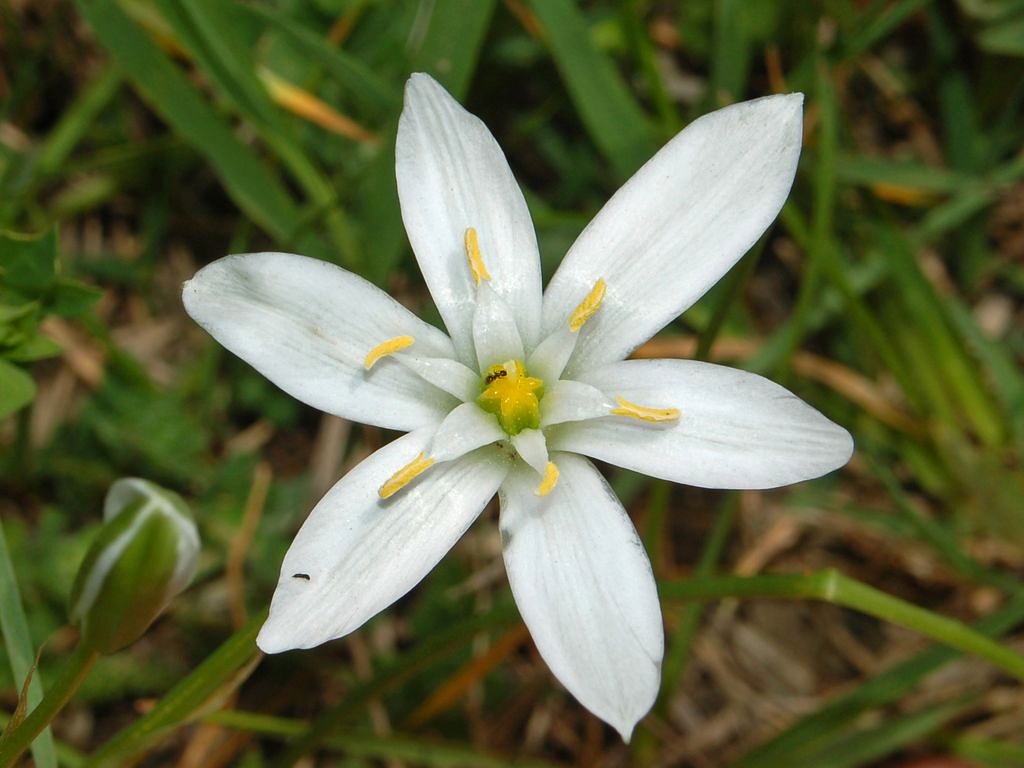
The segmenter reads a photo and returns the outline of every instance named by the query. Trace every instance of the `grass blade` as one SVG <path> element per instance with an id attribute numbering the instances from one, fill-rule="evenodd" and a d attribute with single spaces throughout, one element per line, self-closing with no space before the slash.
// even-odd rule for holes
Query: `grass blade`
<path id="1" fill-rule="evenodd" d="M 185 77 L 144 33 L 124 14 L 116 0 L 79 0 L 77 5 L 97 37 L 131 79 L 143 99 L 207 160 L 217 173 L 229 194 L 244 212 L 283 246 L 293 245 L 307 254 L 328 258 L 331 252 L 319 238 L 296 231 L 301 212 L 279 182 L 248 147 L 238 140 L 228 126 L 196 91 Z"/>
<path id="2" fill-rule="evenodd" d="M 255 638 L 266 616 L 264 612 L 250 620 L 248 624 L 231 636 L 186 677 L 160 699 L 156 706 L 136 722 L 119 732 L 85 762 L 86 768 L 112 768 L 125 765 L 130 758 L 143 752 L 176 727 L 204 714 L 221 703 L 223 699 L 243 682 L 262 657 L 256 649 Z"/>
<path id="3" fill-rule="evenodd" d="M 3 636 L 14 682 L 18 684 L 25 680 L 33 664 L 35 655 L 26 617 L 19 594 L 16 577 L 3 530 L 0 523 L 0 632 Z M 32 755 L 38 768 L 55 768 L 57 764 L 55 745 L 51 730 L 47 727 L 39 735 L 31 746 Z M 43 691 L 40 676 L 37 670 L 28 687 L 28 703 L 30 708 L 36 707 L 42 698 Z"/>
<path id="4" fill-rule="evenodd" d="M 646 116 L 611 63 L 592 43 L 586 22 L 579 8 L 568 0 L 530 0 L 529 5 L 542 26 L 548 46 L 575 107 L 592 139 L 610 164 L 618 180 L 625 180 L 658 149 Z"/>

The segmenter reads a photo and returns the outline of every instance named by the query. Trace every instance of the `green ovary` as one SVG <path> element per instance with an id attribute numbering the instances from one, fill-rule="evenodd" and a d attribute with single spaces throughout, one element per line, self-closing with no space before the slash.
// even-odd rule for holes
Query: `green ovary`
<path id="1" fill-rule="evenodd" d="M 540 400 L 543 395 L 543 380 L 528 376 L 523 361 L 511 360 L 504 363 L 492 366 L 486 371 L 481 385 L 482 391 L 477 401 L 482 409 L 495 415 L 502 428 L 511 436 L 529 428 L 535 429 L 540 427 Z"/>

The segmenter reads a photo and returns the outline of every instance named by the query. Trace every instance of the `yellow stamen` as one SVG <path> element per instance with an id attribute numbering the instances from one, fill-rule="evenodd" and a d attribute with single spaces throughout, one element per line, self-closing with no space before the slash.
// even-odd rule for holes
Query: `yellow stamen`
<path id="1" fill-rule="evenodd" d="M 597 312 L 601 305 L 605 295 L 606 285 L 604 279 L 599 279 L 590 292 L 574 311 L 569 319 L 569 328 L 574 333 L 578 332 L 589 319 Z"/>
<path id="2" fill-rule="evenodd" d="M 427 457 L 421 452 L 415 459 L 393 474 L 379 489 L 379 496 L 383 499 L 387 499 L 429 468 L 435 463 L 433 458 Z"/>
<path id="3" fill-rule="evenodd" d="M 475 228 L 470 227 L 465 230 L 464 239 L 465 248 L 475 286 L 479 286 L 481 280 L 490 281 L 491 278 L 482 257 Z"/>
<path id="4" fill-rule="evenodd" d="M 555 463 L 549 461 L 546 466 L 544 476 L 536 491 L 537 496 L 547 496 L 554 488 L 558 481 L 560 473 L 558 468 Z"/>
<path id="5" fill-rule="evenodd" d="M 630 402 L 618 395 L 615 399 L 620 406 L 611 410 L 612 415 L 625 416 L 642 421 L 658 423 L 676 421 L 680 418 L 680 410 L 673 408 L 653 408 L 642 406 Z"/>
<path id="6" fill-rule="evenodd" d="M 380 359 L 413 345 L 414 341 L 413 337 L 407 335 L 403 335 L 384 341 L 373 348 L 366 356 L 364 362 L 364 366 L 366 370 L 371 369 L 376 363 Z"/>

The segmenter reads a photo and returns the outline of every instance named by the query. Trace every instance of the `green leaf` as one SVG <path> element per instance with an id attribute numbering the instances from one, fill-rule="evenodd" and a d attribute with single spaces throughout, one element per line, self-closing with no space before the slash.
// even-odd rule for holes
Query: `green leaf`
<path id="1" fill-rule="evenodd" d="M 0 304 L 0 326 L 5 325 L 14 325 L 31 317 L 30 322 L 34 323 L 40 306 L 38 301 L 30 301 L 13 305 Z"/>
<path id="2" fill-rule="evenodd" d="M 87 285 L 78 281 L 64 278 L 58 278 L 48 299 L 46 307 L 48 312 L 62 317 L 72 318 L 80 316 L 93 306 L 103 295 L 101 290 Z"/>
<path id="3" fill-rule="evenodd" d="M 0 268 L 3 286 L 27 298 L 36 298 L 46 295 L 53 285 L 56 276 L 55 265 L 57 247 L 55 230 L 51 229 L 40 236 L 25 235 L 6 231 L 0 231 Z"/>
<path id="4" fill-rule="evenodd" d="M 33 379 L 26 372 L 3 359 L 0 359 L 0 420 L 28 404 L 35 396 L 36 389 Z"/>
<path id="5" fill-rule="evenodd" d="M 61 353 L 61 347 L 51 339 L 41 334 L 37 334 L 4 352 L 4 357 L 13 362 L 26 363 L 54 357 Z"/>

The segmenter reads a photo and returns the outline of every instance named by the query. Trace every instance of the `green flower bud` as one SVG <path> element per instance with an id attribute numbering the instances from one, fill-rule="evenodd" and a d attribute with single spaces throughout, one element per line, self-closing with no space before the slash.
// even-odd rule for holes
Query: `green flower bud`
<path id="1" fill-rule="evenodd" d="M 104 523 L 92 544 L 76 577 L 70 598 L 69 619 L 81 627 L 82 642 L 102 653 L 111 653 L 136 641 L 163 611 L 171 600 L 186 587 L 194 575 L 200 544 L 196 527 L 184 502 L 178 495 L 143 479 L 127 478 L 116 481 L 111 487 L 104 502 Z"/>

